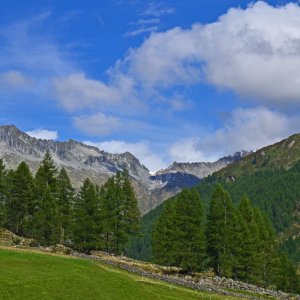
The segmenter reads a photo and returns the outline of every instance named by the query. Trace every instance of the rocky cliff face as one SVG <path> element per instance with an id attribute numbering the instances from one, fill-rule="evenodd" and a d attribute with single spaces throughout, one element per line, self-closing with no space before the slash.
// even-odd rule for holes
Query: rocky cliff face
<path id="1" fill-rule="evenodd" d="M 246 151 L 240 151 L 242 152 L 237 152 L 232 155 L 224 157 L 215 162 L 206 162 L 184 163 L 179 163 L 175 162 L 167 168 L 159 171 L 155 174 L 159 176 L 167 174 L 177 173 L 181 173 L 190 174 L 195 176 L 200 179 L 206 177 L 219 170 L 234 162 L 238 161 L 245 156 L 250 153 Z"/>
<path id="2" fill-rule="evenodd" d="M 236 161 L 246 153 L 237 154 L 220 160 L 214 163 L 174 163 L 169 168 L 160 171 L 155 175 L 151 175 L 148 169 L 134 156 L 128 152 L 121 154 L 112 154 L 102 151 L 95 147 L 86 145 L 82 143 L 72 140 L 61 142 L 37 139 L 31 137 L 14 126 L 0 126 L 0 158 L 3 158 L 7 168 L 16 168 L 21 161 L 25 161 L 34 173 L 37 170 L 38 166 L 47 150 L 49 150 L 54 160 L 58 167 L 64 167 L 68 172 L 74 186 L 78 188 L 85 178 L 89 177 L 93 181 L 101 186 L 107 179 L 118 171 L 127 169 L 138 196 L 139 204 L 142 213 L 146 213 L 165 200 L 179 192 L 184 187 L 190 187 L 198 183 L 200 179 L 211 174 L 232 162 Z"/>

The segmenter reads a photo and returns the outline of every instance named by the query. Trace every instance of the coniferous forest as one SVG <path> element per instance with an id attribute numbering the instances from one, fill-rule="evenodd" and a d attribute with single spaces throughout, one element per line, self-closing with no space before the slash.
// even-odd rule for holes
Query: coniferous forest
<path id="1" fill-rule="evenodd" d="M 113 176 L 101 188 L 94 184 L 88 179 L 84 181 L 79 191 L 76 193 L 65 169 L 58 170 L 55 165 L 49 153 L 47 152 L 34 177 L 25 162 L 20 163 L 16 170 L 6 170 L 2 160 L 0 160 L 0 225 L 18 235 L 32 238 L 36 240 L 38 245 L 46 246 L 58 244 L 64 244 L 80 251 L 89 252 L 93 250 L 104 250 L 110 253 L 119 254 L 123 253 L 130 235 L 138 234 L 140 216 L 135 195 L 126 172 L 120 172 Z"/>
<path id="2" fill-rule="evenodd" d="M 215 186 L 206 217 L 204 213 L 203 202 L 196 190 L 183 190 L 174 201 L 169 201 L 164 207 L 153 227 L 152 236 L 152 244 L 153 260 L 160 264 L 179 267 L 188 272 L 195 271 L 201 271 L 211 268 L 219 276 L 236 279 L 267 287 L 276 287 L 282 290 L 291 292 L 299 291 L 299 279 L 296 268 L 285 253 L 281 250 L 271 223 L 265 214 L 258 208 L 253 206 L 247 196 L 243 196 L 238 205 L 234 205 L 229 194 L 219 185 Z"/>
<path id="3" fill-rule="evenodd" d="M 280 245 L 275 231 L 268 215 L 244 194 L 238 200 L 233 202 L 230 194 L 218 183 L 213 189 L 201 194 L 201 188 L 193 189 L 185 189 L 175 197 L 150 213 L 158 216 L 148 220 L 149 232 L 142 239 L 149 245 L 144 247 L 144 251 L 151 248 L 151 260 L 158 264 L 179 267 L 185 273 L 198 272 L 212 270 L 216 275 L 243 281 L 266 287 L 276 288 L 288 292 L 299 292 L 299 279 L 295 266 Z M 140 214 L 136 197 L 127 172 L 119 172 L 100 187 L 86 178 L 79 191 L 75 191 L 65 169 L 58 170 L 48 151 L 34 176 L 31 172 L 27 164 L 23 161 L 16 170 L 6 170 L 2 160 L 0 160 L 0 225 L 18 235 L 32 238 L 41 246 L 63 244 L 80 251 L 88 253 L 93 250 L 100 250 L 115 254 L 124 254 L 135 257 L 137 242 L 141 238 L 140 229 Z M 240 195 L 240 191 L 230 188 L 234 195 Z M 202 194 L 209 198 L 208 202 L 203 200 Z M 144 219 L 147 225 L 147 214 Z M 207 184 L 212 180 L 208 177 Z M 224 181 L 223 186 L 228 187 Z"/>

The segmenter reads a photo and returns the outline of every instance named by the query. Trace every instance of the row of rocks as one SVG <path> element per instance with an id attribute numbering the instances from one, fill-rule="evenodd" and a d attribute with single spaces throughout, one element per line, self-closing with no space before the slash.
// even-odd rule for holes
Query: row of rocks
<path id="1" fill-rule="evenodd" d="M 242 282 L 216 276 L 211 278 L 204 277 L 196 280 L 191 276 L 169 275 L 153 273 L 131 265 L 127 263 L 122 262 L 122 258 L 119 260 L 115 259 L 110 259 L 108 255 L 94 254 L 89 255 L 76 252 L 71 252 L 72 256 L 104 262 L 105 263 L 139 275 L 143 277 L 159 280 L 172 284 L 178 285 L 202 291 L 213 292 L 221 295 L 232 296 L 248 299 L 258 300 L 259 299 L 263 299 L 263 296 L 268 296 L 283 300 L 296 300 L 300 299 L 300 295 L 293 295 L 273 290 L 266 289 Z M 242 291 L 255 294 L 257 295 L 244 294 Z"/>
<path id="2" fill-rule="evenodd" d="M 0 229 L 0 245 L 9 246 L 14 246 L 31 247 L 36 245 L 35 240 L 30 238 L 21 237 L 13 233 L 8 230 L 1 228 Z"/>

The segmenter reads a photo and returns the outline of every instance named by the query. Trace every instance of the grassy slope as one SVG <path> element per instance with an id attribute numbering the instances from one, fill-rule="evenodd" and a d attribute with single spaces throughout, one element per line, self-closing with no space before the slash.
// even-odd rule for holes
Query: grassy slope
<path id="1" fill-rule="evenodd" d="M 198 292 L 167 284 L 166 283 L 142 278 L 138 276 L 97 262 L 73 258 L 16 250 L 4 249 L 0 249 L 0 299 L 23 299 L 89 299 L 173 299 L 210 299 L 214 300 L 229 299 L 239 299 L 237 298 L 227 297 Z"/>
<path id="2" fill-rule="evenodd" d="M 287 169 L 292 166 L 296 162 L 300 160 L 300 134 L 296 134 L 291 136 L 284 140 L 272 145 L 263 148 L 245 157 L 239 161 L 235 163 L 231 164 L 217 172 L 215 174 L 217 177 L 228 178 L 243 176 L 247 175 L 252 174 L 258 170 L 264 169 L 281 168 Z"/>

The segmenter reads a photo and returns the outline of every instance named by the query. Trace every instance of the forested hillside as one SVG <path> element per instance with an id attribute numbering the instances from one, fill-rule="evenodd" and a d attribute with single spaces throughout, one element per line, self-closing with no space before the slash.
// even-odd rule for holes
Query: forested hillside
<path id="1" fill-rule="evenodd" d="M 32 246 L 45 246 L 59 244 L 63 244 L 84 252 L 89 252 L 93 250 L 104 250 L 111 253 L 120 254 L 124 251 L 130 235 L 138 234 L 140 214 L 136 197 L 127 172 L 119 172 L 110 178 L 101 188 L 86 178 L 77 194 L 72 186 L 68 174 L 64 169 L 58 170 L 48 151 L 35 174 L 35 176 L 32 175 L 27 164 L 23 161 L 16 170 L 6 170 L 2 160 L 0 160 L 0 226 L 5 228 L 18 235 L 33 238 Z"/>
<path id="2" fill-rule="evenodd" d="M 239 176 L 233 181 L 229 180 L 225 177 L 221 177 L 217 174 L 207 178 L 200 184 L 196 188 L 203 202 L 205 219 L 209 211 L 209 204 L 216 184 L 220 184 L 231 194 L 233 205 L 238 205 L 245 194 L 250 198 L 251 204 L 262 210 L 271 221 L 275 229 L 277 236 L 276 240 L 279 242 L 279 247 L 285 251 L 297 264 L 300 260 L 299 238 L 299 231 L 293 229 L 299 221 L 299 214 L 297 214 L 297 209 L 300 201 L 300 162 L 297 162 L 294 166 L 287 170 L 280 168 L 258 170 L 246 176 Z M 138 239 L 133 239 L 130 253 L 133 257 L 151 261 L 155 259 L 151 242 L 153 238 L 153 226 L 159 223 L 160 216 L 163 217 L 162 212 L 166 213 L 167 207 L 180 200 L 181 194 L 176 197 L 170 199 L 162 205 L 143 217 L 141 228 L 143 236 Z"/>

